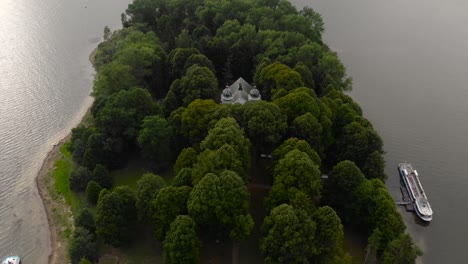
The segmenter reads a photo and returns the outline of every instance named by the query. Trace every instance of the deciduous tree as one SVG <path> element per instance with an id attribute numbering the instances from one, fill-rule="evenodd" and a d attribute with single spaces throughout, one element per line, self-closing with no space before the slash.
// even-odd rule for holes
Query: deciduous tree
<path id="1" fill-rule="evenodd" d="M 198 263 L 200 255 L 200 242 L 197 235 L 197 229 L 196 224 L 188 215 L 179 215 L 171 224 L 163 244 L 164 250 L 164 263 L 173 264 L 181 263 L 180 264 Z"/>
<path id="2" fill-rule="evenodd" d="M 143 119 L 142 126 L 137 139 L 139 145 L 142 151 L 143 157 L 157 164 L 158 168 L 163 168 L 172 160 L 173 156 L 173 143 L 174 139 L 173 131 L 166 120 L 160 116 L 148 116 Z"/>
<path id="3" fill-rule="evenodd" d="M 97 229 L 97 234 L 107 243 L 114 246 L 120 246 L 128 242 L 132 233 L 136 219 L 135 195 L 129 187 L 125 186 L 122 187 L 118 187 L 113 191 L 100 198 L 97 207 L 96 225 Z"/>
<path id="4" fill-rule="evenodd" d="M 157 194 L 160 189 L 165 187 L 166 183 L 164 179 L 160 176 L 150 173 L 146 173 L 137 181 L 136 196 L 136 207 L 138 211 L 138 217 L 140 221 L 145 222 L 149 222 L 151 218 L 151 201 Z"/>
<path id="5" fill-rule="evenodd" d="M 201 179 L 199 183 L 193 188 L 188 201 L 188 212 L 202 229 L 210 235 L 218 235 L 225 236 L 230 234 L 237 238 L 237 234 L 243 233 L 245 235 L 249 235 L 254 225 L 250 225 L 251 221 L 243 221 L 246 219 L 238 216 L 243 215 L 248 218 L 252 217 L 248 214 L 249 202 L 249 194 L 246 186 L 244 182 L 238 175 L 231 171 L 225 171 L 218 176 L 212 173 L 209 173 Z M 242 220 L 242 222 L 248 224 L 250 228 L 243 228 L 237 220 Z M 243 232 L 238 231 L 243 229 Z"/>
<path id="6" fill-rule="evenodd" d="M 262 226 L 262 232 L 263 236 L 260 241 L 260 247 L 266 263 L 308 263 L 317 251 L 314 246 L 315 241 L 316 223 L 302 210 L 295 209 L 291 206 L 286 204 L 282 204 L 271 211 L 269 216 L 266 217 Z"/>
<path id="7" fill-rule="evenodd" d="M 166 233 L 169 229 L 170 225 L 178 215 L 187 214 L 187 201 L 190 193 L 192 189 L 187 186 L 176 187 L 172 186 L 168 186 L 159 190 L 155 198 L 151 202 L 151 220 L 155 234 L 155 235 L 160 241 L 164 240 Z"/>

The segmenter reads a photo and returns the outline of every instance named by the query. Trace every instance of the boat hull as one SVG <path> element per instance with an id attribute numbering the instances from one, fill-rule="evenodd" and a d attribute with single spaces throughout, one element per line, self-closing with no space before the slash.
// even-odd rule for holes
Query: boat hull
<path id="1" fill-rule="evenodd" d="M 411 165 L 406 163 L 400 163 L 398 167 L 399 172 L 405 186 L 407 190 L 412 203 L 414 207 L 416 213 L 420 219 L 426 222 L 432 221 L 432 209 L 428 201 L 418 177 L 417 172 L 413 169 Z"/>
<path id="2" fill-rule="evenodd" d="M 21 262 L 20 257 L 18 256 L 9 256 L 2 260 L 2 264 L 20 264 Z"/>

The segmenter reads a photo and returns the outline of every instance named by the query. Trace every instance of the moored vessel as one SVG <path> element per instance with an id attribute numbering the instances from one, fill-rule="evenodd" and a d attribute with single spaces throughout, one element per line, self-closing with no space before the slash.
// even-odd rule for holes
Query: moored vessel
<path id="1" fill-rule="evenodd" d="M 412 165 L 405 162 L 406 163 L 400 163 L 398 167 L 400 175 L 408 192 L 410 198 L 415 210 L 416 214 L 424 221 L 428 222 L 432 220 L 433 212 L 423 188 L 420 182 L 418 172 L 412 168 Z"/>
<path id="2" fill-rule="evenodd" d="M 20 257 L 18 256 L 9 256 L 5 258 L 4 258 L 2 262 L 2 264 L 20 264 L 21 262 Z"/>

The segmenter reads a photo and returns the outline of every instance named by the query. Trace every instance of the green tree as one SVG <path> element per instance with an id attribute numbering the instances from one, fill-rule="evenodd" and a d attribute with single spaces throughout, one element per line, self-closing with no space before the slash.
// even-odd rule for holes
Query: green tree
<path id="1" fill-rule="evenodd" d="M 180 171 L 184 168 L 192 168 L 196 162 L 197 160 L 197 153 L 195 149 L 190 147 L 182 150 L 177 159 L 174 165 L 173 171 L 175 175 L 179 174 Z"/>
<path id="2" fill-rule="evenodd" d="M 338 141 L 339 153 L 339 159 L 342 160 L 348 159 L 354 161 L 360 168 L 364 168 L 366 162 L 375 151 L 382 153 L 383 142 L 379 135 L 371 128 L 367 128 L 357 122 L 353 122 L 343 128 L 343 134 Z M 369 159 L 369 165 L 372 165 L 372 161 Z"/>
<path id="3" fill-rule="evenodd" d="M 131 73 L 131 67 L 127 65 L 121 63 L 117 61 L 113 61 L 110 63 L 106 64 L 101 67 L 97 73 L 95 81 L 93 94 L 103 96 L 108 96 L 118 92 L 122 90 L 128 90 L 133 87 L 137 86 L 137 81 Z"/>
<path id="4" fill-rule="evenodd" d="M 284 203 L 290 203 L 294 199 L 299 192 L 303 193 L 311 199 L 319 196 L 322 188 L 322 181 L 320 177 L 320 172 L 317 165 L 311 160 L 307 154 L 296 149 L 293 149 L 283 158 L 277 164 L 274 169 L 274 180 L 273 187 L 266 199 L 266 206 L 270 209 Z"/>
<path id="5" fill-rule="evenodd" d="M 306 113 L 306 114 L 296 117 L 292 123 L 290 127 L 291 135 L 296 138 L 306 140 L 313 149 L 319 153 L 323 153 L 322 136 L 323 130 L 321 125 L 315 117 L 311 113 Z"/>
<path id="6" fill-rule="evenodd" d="M 70 145 L 68 146 L 68 150 L 73 153 L 72 154 L 73 160 L 79 164 L 83 164 L 83 156 L 87 148 L 87 145 L 88 139 L 92 133 L 91 129 L 82 125 L 72 129 L 71 134 Z"/>
<path id="7" fill-rule="evenodd" d="M 247 102 L 244 106 L 245 110 L 244 117 L 245 122 L 244 127 L 249 138 L 257 150 L 263 149 L 268 146 L 277 144 L 284 135 L 287 127 L 286 116 L 282 114 L 277 106 L 271 103 L 264 101 L 259 101 L 257 102 Z"/>
<path id="8" fill-rule="evenodd" d="M 188 186 L 193 186 L 192 181 L 192 169 L 188 168 L 184 168 L 179 171 L 179 172 L 174 178 L 171 183 L 171 185 L 175 187 Z"/>
<path id="9" fill-rule="evenodd" d="M 275 100 L 274 103 L 280 108 L 282 113 L 288 117 L 288 122 L 291 123 L 295 118 L 304 114 L 309 113 L 313 115 L 314 117 L 318 118 L 320 115 L 320 108 L 319 101 L 315 98 L 305 91 L 298 90 L 297 92 L 292 92 L 287 95 Z"/>
<path id="10" fill-rule="evenodd" d="M 227 144 L 225 144 L 218 149 L 214 151 L 208 149 L 202 152 L 198 157 L 197 163 L 194 166 L 192 173 L 192 179 L 194 184 L 196 184 L 208 173 L 212 173 L 219 174 L 225 170 L 229 170 L 233 171 L 239 175 L 246 183 L 247 179 L 247 173 L 242 163 L 238 153 L 234 149 L 234 148 Z"/>
<path id="11" fill-rule="evenodd" d="M 97 234 L 107 243 L 113 246 L 121 246 L 129 241 L 136 221 L 136 217 L 135 196 L 132 190 L 126 186 L 117 187 L 117 188 L 100 198 L 98 202 L 96 220 Z"/>
<path id="12" fill-rule="evenodd" d="M 97 164 L 94 169 L 92 173 L 92 177 L 91 179 L 99 184 L 102 188 L 106 188 L 108 189 L 112 187 L 113 183 L 113 178 L 111 174 L 109 172 L 106 167 L 100 164 Z"/>
<path id="13" fill-rule="evenodd" d="M 309 67 L 302 62 L 298 62 L 293 69 L 294 71 L 298 72 L 301 76 L 302 81 L 303 81 L 305 86 L 309 88 L 314 89 L 315 87 L 314 77 L 312 72 Z"/>
<path id="14" fill-rule="evenodd" d="M 144 117 L 148 115 L 156 114 L 157 110 L 156 106 L 153 102 L 151 95 L 146 89 L 136 88 L 129 91 L 121 91 L 110 96 L 102 110 L 98 114 L 95 121 L 97 128 L 104 132 L 112 138 L 119 137 L 131 142 L 135 140 L 139 131 Z"/>
<path id="15" fill-rule="evenodd" d="M 88 182 L 86 189 L 86 195 L 88 202 L 90 202 L 92 204 L 96 204 L 100 193 L 102 189 L 102 187 L 96 182 L 91 180 L 91 181 Z"/>
<path id="16" fill-rule="evenodd" d="M 157 195 L 158 191 L 166 186 L 165 180 L 160 176 L 150 173 L 146 173 L 137 181 L 136 196 L 136 207 L 138 211 L 138 219 L 143 222 L 148 222 L 151 218 L 151 200 Z"/>
<path id="17" fill-rule="evenodd" d="M 387 178 L 387 176 L 384 171 L 385 167 L 385 161 L 381 152 L 377 151 L 373 151 L 367 159 L 364 166 L 363 170 L 362 170 L 364 174 L 368 179 L 372 179 L 374 178 L 381 179 L 384 183 Z"/>
<path id="18" fill-rule="evenodd" d="M 422 256 L 422 252 L 413 242 L 411 238 L 408 234 L 401 234 L 399 237 L 390 242 L 390 243 L 386 249 L 383 254 L 382 263 L 385 264 L 408 264 L 415 263 L 417 257 Z"/>
<path id="19" fill-rule="evenodd" d="M 295 149 L 287 153 L 284 158 L 280 160 L 274 169 L 274 182 L 283 184 L 286 187 L 296 187 L 312 197 L 319 196 L 322 188 L 321 174 L 317 165 L 311 160 L 307 154 L 299 150 Z"/>
<path id="20" fill-rule="evenodd" d="M 76 216 L 75 219 L 74 223 L 75 227 L 79 227 L 83 228 L 87 230 L 92 234 L 94 234 L 96 230 L 96 226 L 95 222 L 94 217 L 91 213 L 88 208 L 83 208 L 85 209 L 80 210 Z"/>
<path id="21" fill-rule="evenodd" d="M 183 264 L 194 263 L 194 264 L 199 262 L 200 254 L 200 242 L 197 235 L 196 224 L 188 215 L 180 215 L 170 224 L 170 228 L 166 236 L 163 244 L 164 250 L 164 263 L 173 264 L 179 263 Z"/>
<path id="22" fill-rule="evenodd" d="M 107 167 L 111 168 L 115 168 L 121 165 L 124 161 L 124 154 L 125 142 L 120 138 L 112 138 L 99 131 L 95 131 L 88 138 L 86 151 L 84 152 L 83 159 L 83 165 L 89 169 L 93 170 L 97 164 L 101 164 Z"/>
<path id="23" fill-rule="evenodd" d="M 322 165 L 321 164 L 321 160 L 319 156 L 315 150 L 311 148 L 311 147 L 307 141 L 298 139 L 299 138 L 290 138 L 286 140 L 276 149 L 275 149 L 272 155 L 274 162 L 276 163 L 281 159 L 285 157 L 287 153 L 288 153 L 292 150 L 296 149 L 301 151 L 307 154 L 312 161 L 318 166 Z"/>
<path id="24" fill-rule="evenodd" d="M 170 225 L 178 215 L 187 214 L 187 201 L 190 193 L 192 189 L 187 186 L 176 187 L 172 186 L 168 186 L 159 190 L 155 198 L 151 202 L 151 221 L 153 224 L 155 235 L 158 240 L 162 241 L 166 235 L 166 233 L 169 229 Z"/>
<path id="25" fill-rule="evenodd" d="M 185 66 L 187 62 L 188 58 L 189 58 L 193 55 L 199 54 L 198 50 L 194 48 L 176 48 L 171 51 L 168 57 L 169 70 L 172 80 L 174 80 L 182 77 L 184 72 Z"/>
<path id="26" fill-rule="evenodd" d="M 240 160 L 244 166 L 245 171 L 249 171 L 251 162 L 250 155 L 250 141 L 246 137 L 244 132 L 234 118 L 222 118 L 215 124 L 213 128 L 209 130 L 207 137 L 200 143 L 201 150 L 211 149 L 212 150 L 216 150 L 220 148 L 226 144 L 230 145 L 237 153 Z"/>
<path id="27" fill-rule="evenodd" d="M 336 256 L 340 257 L 344 257 L 344 243 L 343 245 L 344 236 L 343 227 L 340 219 L 334 210 L 331 207 L 325 206 L 319 208 L 313 213 L 312 218 L 317 224 L 317 228 L 315 236 L 315 247 L 317 252 L 317 256 L 316 258 L 318 263 L 333 263 L 332 261 Z"/>
<path id="28" fill-rule="evenodd" d="M 318 62 L 318 69 L 321 74 L 322 82 L 322 87 L 326 87 L 327 85 L 331 84 L 340 89 L 346 91 L 352 89 L 352 79 L 346 75 L 346 70 L 344 66 L 335 53 L 330 52 L 326 52 L 321 57 Z"/>
<path id="29" fill-rule="evenodd" d="M 218 98 L 219 94 L 218 87 L 218 82 L 214 74 L 208 67 L 204 67 L 194 64 L 188 68 L 186 73 L 181 79 L 181 98 L 185 106 L 186 105 L 190 104 L 193 100 L 198 99 L 214 99 Z"/>
<path id="30" fill-rule="evenodd" d="M 184 68 L 186 72 L 191 66 L 196 65 L 201 66 L 199 67 L 204 67 L 208 68 L 211 72 L 215 73 L 215 69 L 212 62 L 204 55 L 202 54 L 192 54 L 187 58 Z"/>
<path id="31" fill-rule="evenodd" d="M 143 157 L 155 163 L 160 167 L 165 167 L 167 163 L 171 161 L 173 157 L 173 131 L 166 120 L 160 116 L 148 116 L 143 119 L 143 123 L 137 139 L 139 145 L 142 151 Z"/>
<path id="32" fill-rule="evenodd" d="M 204 138 L 206 137 L 208 131 L 207 124 L 211 115 L 216 109 L 219 106 L 212 100 L 204 100 L 196 99 L 188 105 L 188 106 L 183 112 L 181 116 L 181 130 L 183 134 L 189 142 L 193 144 L 198 143 Z"/>
<path id="33" fill-rule="evenodd" d="M 79 262 L 79 264 L 92 264 L 92 262 L 85 258 L 82 258 Z"/>
<path id="34" fill-rule="evenodd" d="M 365 180 L 358 186 L 354 192 L 353 212 L 355 219 L 354 223 L 365 228 L 369 234 L 370 233 L 379 228 L 379 239 L 378 248 L 374 249 L 381 253 L 386 248 L 389 243 L 403 233 L 406 228 L 401 215 L 398 211 L 392 197 L 382 181 L 378 179 L 374 179 L 370 180 Z"/>
<path id="35" fill-rule="evenodd" d="M 87 168 L 80 166 L 79 167 L 73 170 L 70 175 L 69 180 L 69 185 L 72 190 L 79 191 L 83 191 L 85 190 L 88 183 L 91 179 L 91 173 Z"/>
<path id="36" fill-rule="evenodd" d="M 333 167 L 325 184 L 323 194 L 324 202 L 336 210 L 341 219 L 347 223 L 355 216 L 355 211 L 353 214 L 353 205 L 348 201 L 353 201 L 354 193 L 357 187 L 366 179 L 354 162 L 346 160 L 339 163 Z"/>
<path id="37" fill-rule="evenodd" d="M 269 99 L 270 91 L 273 95 L 277 90 L 284 89 L 289 91 L 298 87 L 304 86 L 304 84 L 299 73 L 295 71 L 286 65 L 276 62 L 265 67 L 259 72 L 257 72 L 258 77 L 258 83 L 262 88 L 262 95 Z"/>
<path id="38" fill-rule="evenodd" d="M 97 249 L 94 235 L 87 230 L 83 228 L 77 227 L 74 232 L 69 244 L 68 252 L 70 257 L 71 262 L 74 264 L 79 263 L 80 259 L 85 258 L 94 261 L 97 257 Z"/>
<path id="39" fill-rule="evenodd" d="M 316 223 L 303 210 L 294 209 L 291 205 L 283 204 L 271 210 L 269 217 L 266 217 L 262 226 L 262 232 L 263 236 L 260 241 L 260 248 L 265 259 L 265 263 L 309 263 L 308 259 L 312 259 L 316 251 L 314 245 L 315 241 Z"/>
<path id="40" fill-rule="evenodd" d="M 238 175 L 231 171 L 225 171 L 218 176 L 214 174 L 210 173 L 203 177 L 197 185 L 193 189 L 190 195 L 187 205 L 189 214 L 197 223 L 202 229 L 212 235 L 216 235 L 225 236 L 231 233 L 231 238 L 240 238 L 236 235 L 240 234 L 249 235 L 254 225 L 250 225 L 253 221 L 246 221 L 238 216 L 244 215 L 247 219 L 252 217 L 248 214 L 249 202 L 249 195 L 245 183 Z M 240 220 L 244 223 L 249 225 L 250 230 L 246 230 L 236 221 Z"/>

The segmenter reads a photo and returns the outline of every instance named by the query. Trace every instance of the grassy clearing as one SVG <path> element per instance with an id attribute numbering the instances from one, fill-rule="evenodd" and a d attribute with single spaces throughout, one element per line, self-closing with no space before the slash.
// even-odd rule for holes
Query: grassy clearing
<path id="1" fill-rule="evenodd" d="M 133 189 L 136 189 L 136 183 L 141 177 L 145 173 L 150 171 L 146 164 L 143 160 L 136 158 L 132 158 L 128 163 L 126 167 L 121 169 L 112 171 L 111 174 L 114 179 L 114 184 L 113 188 L 120 186 L 128 186 Z"/>
<path id="2" fill-rule="evenodd" d="M 128 186 L 133 189 L 136 189 L 136 185 L 137 181 L 141 178 L 143 174 L 151 172 L 151 168 L 148 165 L 148 163 L 138 156 L 133 156 L 129 161 L 126 167 L 118 170 L 111 171 L 111 174 L 114 180 L 114 184 L 113 188 L 120 186 Z M 164 171 L 156 174 L 164 178 L 169 184 L 173 177 L 172 166 Z"/>
<path id="3" fill-rule="evenodd" d="M 151 229 L 149 227 L 145 227 L 141 225 L 137 225 L 131 242 L 127 245 L 119 249 L 111 247 L 100 242 L 99 247 L 99 255 L 104 257 L 99 258 L 99 263 L 118 263 L 114 260 L 118 258 L 120 264 L 138 264 L 163 263 L 163 255 L 162 244 L 153 238 Z"/>
<path id="4" fill-rule="evenodd" d="M 69 185 L 69 178 L 71 173 L 76 166 L 72 160 L 71 154 L 67 149 L 70 143 L 71 142 L 67 142 L 60 148 L 61 158 L 55 162 L 55 167 L 54 171 L 55 187 L 57 192 L 63 196 L 66 202 L 71 208 L 74 214 L 86 206 L 86 200 L 83 194 L 81 194 L 71 191 Z"/>
<path id="5" fill-rule="evenodd" d="M 67 148 L 70 143 L 66 143 L 60 148 L 60 152 L 63 156 L 55 162 L 55 169 L 53 173 L 54 175 L 56 191 L 63 196 L 68 205 L 71 205 L 71 197 L 68 179 L 73 168 L 73 164 L 71 161 L 71 155 Z"/>

